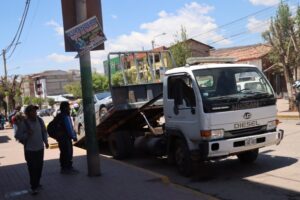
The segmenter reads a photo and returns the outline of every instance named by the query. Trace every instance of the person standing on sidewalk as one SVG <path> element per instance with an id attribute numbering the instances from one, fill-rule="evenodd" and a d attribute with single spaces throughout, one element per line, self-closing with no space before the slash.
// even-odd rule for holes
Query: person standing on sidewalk
<path id="1" fill-rule="evenodd" d="M 25 159 L 27 163 L 30 179 L 31 190 L 31 194 L 34 195 L 38 193 L 38 190 L 41 186 L 40 181 L 42 173 L 44 157 L 44 147 L 49 148 L 47 131 L 43 120 L 37 116 L 37 111 L 38 107 L 33 105 L 28 105 L 25 110 L 26 118 L 19 123 L 17 128 L 18 134 L 24 138 L 23 142 L 25 154 Z"/>
<path id="2" fill-rule="evenodd" d="M 59 131 L 62 132 L 58 135 L 60 135 L 57 139 L 60 152 L 60 159 L 61 173 L 64 174 L 77 174 L 78 170 L 74 169 L 73 166 L 73 160 L 72 162 L 73 154 L 73 147 L 72 140 L 77 141 L 76 133 L 74 130 L 71 117 L 70 114 L 70 105 L 69 103 L 65 101 L 66 102 L 61 102 L 60 107 L 60 112 L 57 116 L 59 122 L 61 126 Z"/>

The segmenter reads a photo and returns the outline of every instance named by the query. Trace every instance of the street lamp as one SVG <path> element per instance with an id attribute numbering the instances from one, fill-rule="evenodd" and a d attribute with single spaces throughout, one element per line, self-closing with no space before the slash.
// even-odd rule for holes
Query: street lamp
<path id="1" fill-rule="evenodd" d="M 151 40 L 152 46 L 152 50 L 154 50 L 155 38 L 163 35 L 166 35 L 166 33 L 164 32 L 160 34 L 154 36 L 152 42 Z"/>
<path id="2" fill-rule="evenodd" d="M 154 48 L 155 44 L 155 38 L 161 36 L 166 35 L 166 33 L 164 32 L 160 34 L 154 36 L 151 42 L 152 44 L 152 62 L 155 74 L 156 74 L 155 58 Z"/>

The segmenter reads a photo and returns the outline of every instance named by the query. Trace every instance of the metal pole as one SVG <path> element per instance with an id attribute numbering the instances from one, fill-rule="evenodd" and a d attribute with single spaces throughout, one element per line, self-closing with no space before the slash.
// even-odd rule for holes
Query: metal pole
<path id="1" fill-rule="evenodd" d="M 156 71 L 155 60 L 154 45 L 155 42 L 153 38 L 152 43 L 152 66 L 153 66 L 152 70 L 154 70 L 154 75 L 156 78 Z M 156 79 L 152 80 L 155 81 L 155 80 Z"/>
<path id="2" fill-rule="evenodd" d="M 152 64 L 150 60 L 150 55 L 147 53 L 146 52 L 147 59 L 149 66 L 151 78 L 151 81 L 152 83 L 155 82 L 155 76 L 153 70 Z"/>
<path id="3" fill-rule="evenodd" d="M 6 58 L 6 51 L 4 48 L 2 51 L 3 58 L 4 70 L 4 79 L 7 91 L 10 88 L 8 88 L 7 73 Z M 10 109 L 9 104 L 9 92 L 8 95 L 4 98 L 6 98 L 6 118 L 9 114 L 10 110 L 9 107 Z"/>
<path id="4" fill-rule="evenodd" d="M 138 83 L 140 84 L 141 82 L 141 80 L 139 68 L 137 60 L 135 56 L 135 53 L 132 54 L 135 65 L 136 66 L 137 74 Z"/>
<path id="5" fill-rule="evenodd" d="M 86 138 L 87 154 L 88 176 L 98 176 L 101 174 L 100 169 L 100 162 L 98 144 L 96 136 L 96 130 L 95 111 L 93 95 L 91 66 L 90 53 L 89 51 L 83 55 L 79 55 L 80 65 L 81 76 L 82 92 L 83 99 L 84 117 L 85 128 Z M 80 23 L 87 19 L 86 0 L 75 0 L 76 12 L 76 19 L 77 23 Z"/>
<path id="6" fill-rule="evenodd" d="M 124 65 L 122 59 L 121 54 L 119 54 L 119 61 L 121 69 L 122 75 L 123 77 L 124 85 L 128 85 L 128 83 L 125 72 Z M 123 57 L 125 60 L 125 55 L 126 57 L 125 53 Z"/>

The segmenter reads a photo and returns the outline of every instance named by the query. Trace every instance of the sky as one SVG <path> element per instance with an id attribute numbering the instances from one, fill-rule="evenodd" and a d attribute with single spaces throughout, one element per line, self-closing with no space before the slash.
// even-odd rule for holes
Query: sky
<path id="1" fill-rule="evenodd" d="M 268 29 L 271 17 L 275 15 L 279 0 L 193 0 L 128 0 L 124 1 L 114 0 L 102 0 L 103 27 L 107 40 L 105 44 L 105 50 L 91 52 L 92 69 L 103 73 L 103 61 L 107 59 L 107 54 L 112 51 L 148 50 L 152 48 L 150 41 L 154 40 L 155 47 L 172 45 L 180 32 L 181 27 L 185 27 L 188 37 L 209 45 L 217 49 L 238 46 L 255 44 L 264 42 L 261 36 L 262 32 Z M 7 71 L 8 75 L 18 74 L 23 75 L 58 69 L 60 70 L 79 69 L 79 60 L 75 58 L 76 53 L 65 52 L 64 43 L 61 4 L 61 0 L 31 0 L 29 9 L 20 40 L 14 52 L 7 52 Z M 12 41 L 19 25 L 25 5 L 26 0 L 1 0 L 2 5 L 0 9 L 0 24 L 1 28 L 0 39 L 0 48 L 5 49 Z M 289 7 L 294 11 L 299 2 L 295 0 L 288 0 Z M 0 76 L 4 75 L 3 60 L 0 58 Z"/>

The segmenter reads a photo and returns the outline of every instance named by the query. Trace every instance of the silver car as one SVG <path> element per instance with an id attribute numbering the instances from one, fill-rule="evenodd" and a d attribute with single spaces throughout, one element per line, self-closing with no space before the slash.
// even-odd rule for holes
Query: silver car
<path id="1" fill-rule="evenodd" d="M 108 111 L 113 105 L 111 96 L 110 92 L 100 92 L 102 93 L 97 93 L 94 95 L 95 111 L 96 123 L 98 124 Z M 84 134 L 84 121 L 83 108 L 81 105 L 74 120 L 74 129 L 79 136 L 85 135 Z"/>

